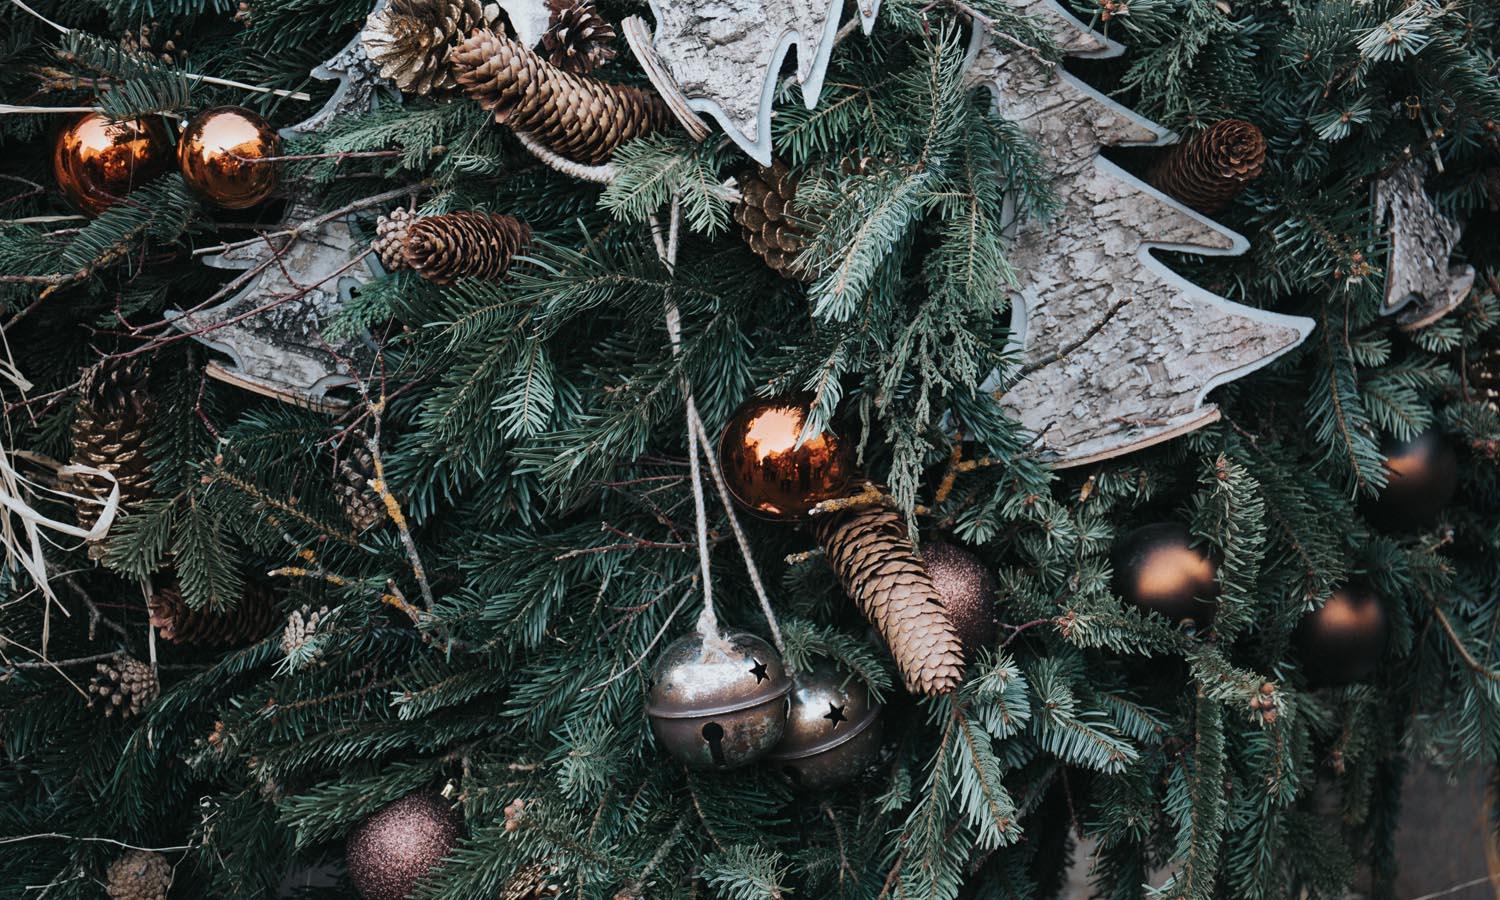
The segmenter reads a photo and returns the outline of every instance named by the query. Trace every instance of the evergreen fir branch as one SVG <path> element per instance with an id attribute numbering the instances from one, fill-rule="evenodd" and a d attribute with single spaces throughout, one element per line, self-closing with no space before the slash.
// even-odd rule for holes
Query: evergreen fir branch
<path id="1" fill-rule="evenodd" d="M 308 848 L 335 838 L 351 829 L 360 820 L 378 811 L 387 805 L 429 785 L 442 772 L 443 766 L 440 760 L 401 761 L 384 767 L 380 771 L 344 779 L 310 791 L 284 798 L 278 806 L 278 814 L 282 825 L 292 831 L 298 848 Z"/>
<path id="2" fill-rule="evenodd" d="M 1240 631 L 1258 619 L 1258 582 L 1266 539 L 1265 507 L 1258 483 L 1238 461 L 1221 454 L 1206 466 L 1199 480 L 1205 489 L 1194 496 L 1194 529 L 1217 549 L 1220 595 L 1214 621 L 1215 633 L 1227 642 L 1232 642 Z"/>
<path id="3" fill-rule="evenodd" d="M 695 232 L 711 237 L 723 231 L 729 224 L 729 192 L 716 174 L 723 160 L 713 144 L 693 144 L 678 136 L 659 134 L 632 141 L 616 152 L 611 161 L 617 175 L 600 197 L 601 205 L 621 220 L 642 224 L 675 198 L 680 202 L 688 225 Z"/>
<path id="4" fill-rule="evenodd" d="M 816 658 L 825 657 L 833 660 L 864 682 L 874 701 L 881 703 L 893 684 L 887 665 L 864 643 L 841 631 L 800 618 L 789 617 L 781 619 L 780 624 L 787 653 L 785 661 L 790 668 L 797 671 L 804 671 L 812 667 Z"/>
<path id="5" fill-rule="evenodd" d="M 1017 841 L 1020 833 L 1017 810 L 1001 780 L 1002 770 L 991 749 L 991 734 L 977 721 L 967 717 L 961 704 L 955 710 L 955 737 L 951 744 L 955 757 L 951 764 L 957 776 L 958 805 L 976 836 L 978 848 L 993 850 Z"/>
<path id="6" fill-rule="evenodd" d="M 729 900 L 776 900 L 784 895 L 786 870 L 781 853 L 753 845 L 737 844 L 705 856 L 701 865 L 702 876 L 718 895 Z"/>
<path id="7" fill-rule="evenodd" d="M 1178 824 L 1178 837 L 1174 856 L 1181 860 L 1181 868 L 1154 894 L 1158 896 L 1179 896 L 1196 900 L 1213 898 L 1216 883 L 1223 822 L 1226 810 L 1223 782 L 1225 772 L 1223 720 L 1218 703 L 1200 693 L 1195 709 L 1195 743 L 1190 757 L 1173 770 L 1169 779 L 1167 809 Z"/>

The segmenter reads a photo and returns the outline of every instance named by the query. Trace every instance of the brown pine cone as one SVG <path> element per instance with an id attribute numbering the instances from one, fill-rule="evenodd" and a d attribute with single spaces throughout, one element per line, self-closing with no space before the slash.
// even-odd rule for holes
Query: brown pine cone
<path id="1" fill-rule="evenodd" d="M 551 64 L 567 72 L 586 74 L 615 57 L 617 50 L 610 44 L 618 37 L 614 26 L 599 14 L 593 0 L 550 0 L 553 22 L 540 41 L 541 52 Z"/>
<path id="2" fill-rule="evenodd" d="M 180 49 L 177 42 L 182 39 L 182 32 L 178 30 L 169 35 L 165 35 L 157 22 L 144 22 L 137 28 L 127 30 L 120 39 L 119 44 L 127 53 L 145 55 L 169 65 L 178 65 L 186 61 L 187 54 L 185 50 Z"/>
<path id="3" fill-rule="evenodd" d="M 364 532 L 383 521 L 387 515 L 387 509 L 383 500 L 375 491 L 371 483 L 375 477 L 374 459 L 366 447 L 355 444 L 348 455 L 338 462 L 338 480 L 335 489 L 340 505 L 351 524 L 359 532 Z"/>
<path id="4" fill-rule="evenodd" d="M 266 586 L 254 583 L 248 584 L 238 603 L 231 609 L 220 611 L 193 608 L 187 605 L 179 586 L 174 582 L 154 589 L 148 601 L 149 620 L 162 639 L 171 643 L 210 647 L 230 647 L 250 644 L 269 634 L 278 622 L 273 593 Z"/>
<path id="5" fill-rule="evenodd" d="M 769 167 L 755 167 L 740 176 L 741 202 L 734 207 L 734 216 L 741 226 L 744 238 L 753 251 L 764 259 L 768 266 L 785 278 L 796 281 L 809 281 L 812 274 L 796 263 L 798 256 L 809 242 L 809 232 L 795 205 L 797 180 L 783 161 L 777 160 Z"/>
<path id="6" fill-rule="evenodd" d="M 814 535 L 843 587 L 885 639 L 910 692 L 930 696 L 953 692 L 962 681 L 964 664 L 962 646 L 941 599 L 907 536 L 905 524 L 897 513 L 885 507 L 871 507 L 814 519 Z"/>
<path id="7" fill-rule="evenodd" d="M 470 36 L 451 53 L 453 73 L 467 94 L 493 113 L 496 121 L 534 138 L 562 157 L 588 166 L 606 162 L 617 148 L 628 141 L 668 127 L 673 117 L 658 96 L 633 87 L 607 83 L 561 70 L 514 40 L 487 30 Z"/>
<path id="8" fill-rule="evenodd" d="M 542 863 L 529 863 L 518 870 L 508 879 L 500 891 L 497 900 L 543 900 L 561 895 L 561 886 L 554 881 L 555 867 Z"/>
<path id="9" fill-rule="evenodd" d="M 107 869 L 105 891 L 110 900 L 165 900 L 172 880 L 172 867 L 166 858 L 158 852 L 132 849 L 128 851 L 114 861 Z"/>
<path id="10" fill-rule="evenodd" d="M 109 717 L 118 711 L 122 719 L 138 714 L 144 706 L 159 695 L 159 683 L 150 665 L 121 654 L 109 661 L 96 664 L 96 676 L 91 680 L 88 691 L 90 696 L 88 704 L 91 709 L 97 705 L 103 708 L 104 716 Z"/>
<path id="11" fill-rule="evenodd" d="M 151 497 L 153 481 L 147 449 L 147 428 L 155 412 L 155 401 L 147 391 L 148 369 L 143 357 L 106 359 L 87 372 L 82 381 L 79 400 L 71 430 L 71 462 L 111 472 L 119 486 L 119 511 L 129 512 Z M 75 511 L 80 527 L 93 528 L 112 489 L 108 478 L 78 472 L 65 478 L 64 488 L 85 499 L 75 500 Z M 97 542 L 89 548 L 90 557 L 101 558 L 103 545 Z"/>
<path id="12" fill-rule="evenodd" d="M 1167 150 L 1152 167 L 1148 180 L 1158 189 L 1200 212 L 1209 215 L 1221 212 L 1246 185 L 1261 174 L 1265 161 L 1267 146 L 1261 131 L 1249 122 L 1231 119 L 1220 121 L 1201 132 Z"/>
<path id="13" fill-rule="evenodd" d="M 474 212 L 456 212 L 419 219 L 408 228 L 404 248 L 405 263 L 425 278 L 439 284 L 448 284 L 460 278 L 499 279 L 506 273 L 515 254 L 523 250 L 530 243 L 531 229 L 526 223 L 508 215 Z"/>
<path id="14" fill-rule="evenodd" d="M 477 28 L 499 28 L 503 17 L 498 6 L 475 0 L 391 0 L 386 7 L 369 18 L 361 40 L 371 61 L 377 66 L 382 77 L 392 80 L 402 92 L 426 96 L 453 93 L 456 87 L 449 64 L 452 48 Z"/>
<path id="15" fill-rule="evenodd" d="M 409 227 L 416 219 L 407 208 L 396 208 L 389 213 L 378 217 L 376 225 L 376 236 L 370 244 L 387 273 L 407 268 L 404 255 L 404 244 Z"/>

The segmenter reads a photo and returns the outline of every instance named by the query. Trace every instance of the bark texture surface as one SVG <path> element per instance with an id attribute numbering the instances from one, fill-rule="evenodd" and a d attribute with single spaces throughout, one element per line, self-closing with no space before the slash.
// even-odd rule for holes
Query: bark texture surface
<path id="1" fill-rule="evenodd" d="M 1475 271 L 1472 266 L 1450 264 L 1450 257 L 1461 236 L 1462 228 L 1438 210 L 1424 189 L 1422 167 L 1415 162 L 1409 162 L 1374 186 L 1377 222 L 1387 231 L 1390 247 L 1385 273 L 1384 314 L 1398 314 L 1397 322 L 1403 329 L 1415 329 L 1431 324 L 1461 304 L 1474 283 Z"/>

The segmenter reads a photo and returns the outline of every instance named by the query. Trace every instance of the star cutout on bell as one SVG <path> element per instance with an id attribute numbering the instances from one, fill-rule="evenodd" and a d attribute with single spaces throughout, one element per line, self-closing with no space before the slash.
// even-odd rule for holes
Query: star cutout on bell
<path id="1" fill-rule="evenodd" d="M 749 671 L 756 677 L 757 684 L 768 679 L 769 675 L 765 663 L 755 659 L 755 663 Z"/>
<path id="2" fill-rule="evenodd" d="M 829 712 L 822 717 L 827 719 L 833 723 L 833 727 L 837 728 L 840 723 L 847 721 L 844 711 L 844 706 L 829 702 Z"/>

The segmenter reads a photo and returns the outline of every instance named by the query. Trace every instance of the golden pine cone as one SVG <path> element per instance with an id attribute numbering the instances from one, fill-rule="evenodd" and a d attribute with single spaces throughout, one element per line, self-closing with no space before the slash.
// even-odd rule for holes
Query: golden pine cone
<path id="1" fill-rule="evenodd" d="M 118 711 L 123 720 L 139 713 L 143 707 L 159 695 L 159 684 L 151 667 L 145 663 L 120 653 L 109 661 L 96 664 L 96 674 L 89 684 L 89 707 L 102 706 L 106 718 Z"/>
<path id="2" fill-rule="evenodd" d="M 155 411 L 155 401 L 147 391 L 148 369 L 143 357 L 105 359 L 85 374 L 80 390 L 81 396 L 71 428 L 71 463 L 100 469 L 113 475 L 119 487 L 119 511 L 128 512 L 152 496 L 153 478 L 147 450 L 147 429 Z M 75 500 L 75 511 L 80 527 L 93 528 L 113 487 L 107 478 L 79 472 L 65 478 L 64 488 L 84 499 Z M 88 552 L 93 559 L 102 556 L 102 544 L 97 541 Z"/>
<path id="3" fill-rule="evenodd" d="M 107 869 L 105 891 L 110 900 L 165 900 L 172 880 L 172 867 L 166 858 L 158 852 L 131 849 L 127 851 L 113 862 Z"/>
<path id="4" fill-rule="evenodd" d="M 394 272 L 406 268 L 404 253 L 404 245 L 408 229 L 416 219 L 407 208 L 396 208 L 389 213 L 378 218 L 376 225 L 376 236 L 371 243 L 371 248 L 376 254 L 386 272 Z"/>
<path id="5" fill-rule="evenodd" d="M 554 21 L 540 40 L 541 52 L 551 64 L 567 72 L 587 74 L 615 57 L 617 52 L 611 44 L 618 36 L 615 27 L 600 15 L 593 0 L 550 0 Z"/>
<path id="6" fill-rule="evenodd" d="M 148 600 L 149 620 L 162 639 L 170 643 L 210 647 L 227 647 L 242 646 L 256 641 L 270 633 L 276 625 L 277 613 L 272 592 L 263 585 L 250 583 L 233 609 L 221 611 L 191 608 L 187 604 L 176 582 L 156 588 Z"/>
<path id="7" fill-rule="evenodd" d="M 809 232 L 795 205 L 797 181 L 785 163 L 776 159 L 770 167 L 756 167 L 743 174 L 740 179 L 741 202 L 734 207 L 734 217 L 741 226 L 744 238 L 753 251 L 781 276 L 794 281 L 809 281 L 812 274 L 797 263 L 798 256 L 809 242 Z"/>
<path id="8" fill-rule="evenodd" d="M 366 447 L 356 444 L 348 455 L 338 462 L 338 479 L 335 489 L 341 508 L 356 531 L 364 532 L 383 521 L 387 515 L 387 509 L 383 500 L 375 492 L 371 483 L 375 477 L 373 456 Z"/>
<path id="9" fill-rule="evenodd" d="M 1201 213 L 1211 215 L 1221 212 L 1249 182 L 1260 176 L 1263 169 L 1267 150 L 1265 139 L 1257 126 L 1242 120 L 1221 120 L 1185 141 L 1173 146 L 1157 160 L 1150 172 L 1148 180 L 1157 188 Z"/>
<path id="10" fill-rule="evenodd" d="M 448 284 L 460 278 L 498 279 L 506 273 L 515 254 L 523 250 L 530 242 L 532 229 L 525 223 L 508 215 L 474 212 L 456 212 L 419 219 L 408 228 L 404 246 L 405 263 L 425 278 L 439 284 Z"/>
<path id="11" fill-rule="evenodd" d="M 491 31 L 481 31 L 464 40 L 451 54 L 453 74 L 468 95 L 494 114 L 495 121 L 530 136 L 564 158 L 589 166 L 606 162 L 618 147 L 631 140 L 668 127 L 673 117 L 658 96 L 633 87 L 607 83 L 559 69 L 519 43 Z"/>
<path id="12" fill-rule="evenodd" d="M 449 65 L 450 54 L 456 44 L 477 28 L 497 28 L 504 18 L 497 5 L 476 0 L 391 0 L 386 7 L 369 18 L 361 39 L 367 54 L 382 76 L 393 81 L 402 92 L 426 96 L 452 93 L 456 87 Z"/>
<path id="13" fill-rule="evenodd" d="M 870 507 L 814 519 L 814 534 L 841 584 L 886 641 L 909 691 L 930 697 L 955 691 L 963 679 L 964 662 L 961 641 L 940 597 L 907 535 L 907 528 L 897 513 L 885 507 Z"/>

